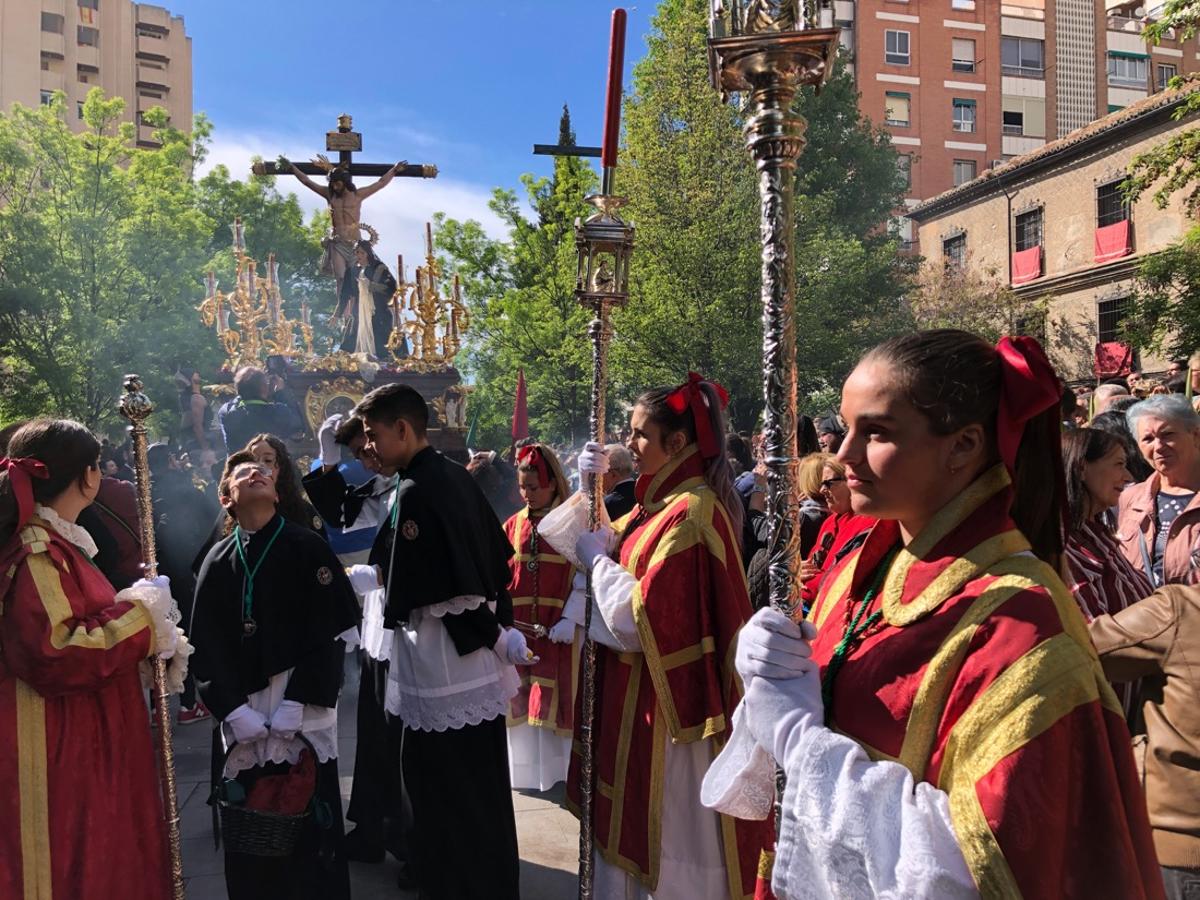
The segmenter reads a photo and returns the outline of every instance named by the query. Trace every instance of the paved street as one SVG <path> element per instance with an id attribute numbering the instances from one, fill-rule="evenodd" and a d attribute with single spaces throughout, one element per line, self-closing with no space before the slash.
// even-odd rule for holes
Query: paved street
<path id="1" fill-rule="evenodd" d="M 562 806 L 562 784 L 556 790 L 542 794 L 531 792 L 512 792 L 521 852 L 522 900 L 561 900 L 575 895 L 578 831 L 576 820 Z M 184 862 L 188 900 L 221 900 L 225 895 L 221 852 L 213 850 L 210 807 L 206 803 L 209 790 L 209 752 L 211 733 L 208 722 L 174 729 Z M 415 899 L 416 894 L 399 891 L 395 885 L 398 866 L 390 857 L 379 866 L 351 862 L 352 894 L 358 900 L 373 898 Z M 350 794 L 355 746 L 355 705 L 357 694 L 357 676 L 349 672 L 339 711 L 339 729 L 341 786 L 344 806 Z"/>

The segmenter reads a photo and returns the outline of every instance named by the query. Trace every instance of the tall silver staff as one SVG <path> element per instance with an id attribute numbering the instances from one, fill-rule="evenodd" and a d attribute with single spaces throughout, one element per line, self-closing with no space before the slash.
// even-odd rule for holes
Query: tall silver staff
<path id="1" fill-rule="evenodd" d="M 604 442 L 605 426 L 608 345 L 612 335 L 609 319 L 611 309 L 628 302 L 629 262 L 633 247 L 634 229 L 615 214 L 626 199 L 612 195 L 618 153 L 626 13 L 622 8 L 613 11 L 608 75 L 605 125 L 602 152 L 602 194 L 587 198 L 599 210 L 585 221 L 576 220 L 575 229 L 578 262 L 575 294 L 580 303 L 595 313 L 588 329 L 593 351 L 593 375 L 591 393 L 590 440 Z M 581 680 L 582 684 L 580 729 L 581 749 L 579 899 L 588 900 L 592 897 L 594 836 L 593 823 L 596 683 L 596 646 L 589 635 L 595 602 L 590 577 L 586 588 Z M 604 493 L 601 478 L 591 474 L 588 484 L 589 526 L 594 532 L 599 526 Z"/>
<path id="2" fill-rule="evenodd" d="M 748 95 L 743 133 L 758 172 L 761 208 L 763 336 L 764 454 L 767 467 L 767 497 L 769 598 L 771 606 L 793 617 L 801 605 L 799 513 L 797 482 L 797 397 L 793 196 L 796 161 L 805 146 L 806 120 L 790 111 L 795 95 L 803 84 L 821 84 L 828 77 L 840 30 L 812 28 L 813 0 L 712 0 L 708 46 L 711 82 L 726 100 L 731 92 Z M 780 770 L 775 822 L 778 829 L 783 776 Z"/>
<path id="3" fill-rule="evenodd" d="M 130 423 L 129 431 L 133 445 L 140 532 L 146 578 L 153 578 L 158 574 L 153 524 L 153 515 L 147 450 L 148 446 L 145 421 L 155 407 L 142 390 L 143 385 L 138 374 L 125 375 L 124 392 L 119 404 L 120 412 Z M 165 662 L 155 654 L 151 659 L 153 670 L 153 701 L 159 739 L 159 760 L 161 769 L 164 810 L 167 822 L 172 885 L 174 900 L 182 900 L 185 896 L 174 758 Z"/>

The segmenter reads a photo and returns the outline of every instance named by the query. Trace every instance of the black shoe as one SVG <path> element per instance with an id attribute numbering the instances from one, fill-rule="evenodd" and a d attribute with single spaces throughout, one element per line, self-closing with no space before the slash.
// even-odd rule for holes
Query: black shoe
<path id="1" fill-rule="evenodd" d="M 368 839 L 360 827 L 356 827 L 344 837 L 343 854 L 346 860 L 374 864 L 383 862 L 385 854 L 384 848 L 380 842 Z"/>

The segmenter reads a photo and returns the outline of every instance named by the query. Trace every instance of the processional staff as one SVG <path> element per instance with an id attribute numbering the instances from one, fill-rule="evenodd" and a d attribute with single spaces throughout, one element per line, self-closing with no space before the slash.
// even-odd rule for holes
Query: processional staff
<path id="1" fill-rule="evenodd" d="M 153 579 L 157 574 L 157 562 L 154 536 L 147 435 L 145 421 L 155 407 L 143 391 L 139 375 L 131 374 L 124 377 L 124 392 L 119 404 L 120 413 L 130 422 L 129 431 L 133 445 L 140 532 L 146 578 Z M 166 815 L 173 896 L 175 900 L 181 900 L 185 897 L 174 757 L 165 662 L 155 654 L 151 659 L 153 674 L 153 701 L 159 740 L 159 759 L 161 770 L 164 810 Z"/>
<path id="2" fill-rule="evenodd" d="M 586 199 L 599 210 L 585 221 L 575 220 L 575 230 L 578 261 L 575 297 L 595 314 L 588 328 L 593 355 L 590 425 L 591 441 L 604 441 L 605 427 L 608 346 L 612 335 L 609 320 L 611 309 L 628 302 L 629 261 L 633 246 L 634 229 L 615 214 L 626 199 L 612 195 L 618 155 L 624 50 L 627 15 L 624 9 L 615 9 L 612 18 L 604 132 L 602 151 L 602 193 Z M 582 684 L 580 729 L 581 749 L 579 899 L 592 898 L 593 880 L 595 757 L 596 647 L 590 636 L 594 604 L 593 587 L 589 576 L 585 595 L 584 642 L 581 669 Z M 587 485 L 589 528 L 594 531 L 599 527 L 603 500 L 602 478 L 592 474 Z"/>
<path id="3" fill-rule="evenodd" d="M 793 200 L 795 164 L 805 145 L 806 120 L 791 112 L 792 101 L 801 85 L 820 85 L 828 78 L 839 38 L 838 28 L 816 28 L 810 18 L 818 4 L 810 0 L 779 0 L 745 3 L 740 0 L 712 0 L 708 46 L 712 84 L 724 98 L 735 92 L 748 99 L 742 133 L 757 167 L 761 207 L 763 332 L 764 452 L 767 469 L 767 496 L 769 599 L 772 607 L 794 617 L 800 607 L 800 539 L 798 527 L 797 393 Z"/>

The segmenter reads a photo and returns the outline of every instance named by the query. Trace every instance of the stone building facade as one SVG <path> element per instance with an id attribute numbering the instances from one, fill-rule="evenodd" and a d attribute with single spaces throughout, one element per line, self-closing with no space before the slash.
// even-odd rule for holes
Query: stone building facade
<path id="1" fill-rule="evenodd" d="M 1121 322 L 1140 261 L 1176 243 L 1195 223 L 1184 210 L 1182 194 L 1173 195 L 1166 209 L 1159 209 L 1149 191 L 1129 205 L 1119 187 L 1136 155 L 1200 124 L 1200 117 L 1194 114 L 1177 121 L 1173 115 L 1197 86 L 1155 94 L 989 171 L 910 210 L 928 266 L 968 266 L 972 271 L 1005 273 L 1017 297 L 1045 307 L 1044 337 L 1062 372 L 1076 379 L 1095 375 L 1096 345 L 1119 343 Z M 1149 373 L 1166 369 L 1166 362 L 1133 350 L 1136 368 Z"/>

